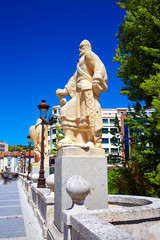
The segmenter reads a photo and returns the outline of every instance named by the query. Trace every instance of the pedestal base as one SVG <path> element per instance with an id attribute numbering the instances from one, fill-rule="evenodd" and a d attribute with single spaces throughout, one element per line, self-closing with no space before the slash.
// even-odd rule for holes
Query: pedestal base
<path id="1" fill-rule="evenodd" d="M 39 175 L 40 167 L 40 162 L 36 163 L 33 163 L 32 166 L 31 175 L 35 173 Z M 49 175 L 49 165 L 46 165 L 45 163 L 44 168 L 45 174 L 44 172 L 45 180 Z"/>
<path id="2" fill-rule="evenodd" d="M 48 229 L 47 236 L 47 240 L 63 240 L 63 234 L 61 234 L 54 224 Z"/>
<path id="3" fill-rule="evenodd" d="M 59 150 L 57 155 L 59 156 L 55 161 L 55 203 L 54 222 L 56 226 L 61 233 L 63 232 L 63 225 L 61 215 L 63 210 L 71 208 L 72 204 L 71 198 L 68 195 L 66 191 L 66 184 L 69 178 L 73 176 L 78 175 L 85 177 L 89 181 L 90 185 L 90 192 L 85 201 L 85 207 L 90 210 L 93 209 L 105 209 L 108 207 L 107 192 L 108 194 L 107 183 L 107 159 L 105 158 L 104 149 L 98 149 L 94 148 L 90 149 L 77 148 L 73 147 L 69 147 L 67 148 L 63 148 Z"/>

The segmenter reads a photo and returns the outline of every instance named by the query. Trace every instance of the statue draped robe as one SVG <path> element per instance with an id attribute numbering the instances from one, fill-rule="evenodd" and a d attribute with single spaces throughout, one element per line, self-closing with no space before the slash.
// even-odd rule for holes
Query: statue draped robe
<path id="1" fill-rule="evenodd" d="M 99 96 L 94 91 L 93 84 L 96 80 L 100 88 L 103 92 L 107 90 L 107 76 L 105 68 L 103 64 L 97 55 L 91 51 L 89 51 L 79 59 L 79 63 L 77 65 L 77 69 L 74 75 L 70 79 L 68 83 L 65 87 L 68 92 L 68 94 L 72 99 L 64 105 L 61 109 L 60 116 L 63 129 L 66 130 L 68 129 L 78 131 L 91 131 L 95 136 L 102 128 L 102 115 L 99 100 Z"/>

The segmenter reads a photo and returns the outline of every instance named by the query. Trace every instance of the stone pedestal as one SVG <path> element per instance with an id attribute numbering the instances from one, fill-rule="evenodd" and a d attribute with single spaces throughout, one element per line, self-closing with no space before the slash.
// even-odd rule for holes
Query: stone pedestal
<path id="1" fill-rule="evenodd" d="M 68 195 L 66 191 L 66 184 L 69 178 L 76 175 L 79 175 L 86 178 L 89 182 L 90 186 L 90 192 L 85 201 L 85 207 L 90 210 L 95 209 L 106 209 L 108 206 L 107 193 L 108 195 L 107 182 L 107 160 L 105 157 L 104 149 L 88 148 L 84 146 L 78 147 L 65 147 L 58 150 L 57 157 L 55 161 L 55 206 L 54 219 L 54 223 L 57 229 L 63 234 L 62 212 L 64 210 L 71 208 L 72 204 L 71 198 Z"/>
<path id="2" fill-rule="evenodd" d="M 33 163 L 32 165 L 32 169 L 31 173 L 34 174 L 34 173 L 39 174 L 40 168 L 40 162 L 36 162 L 38 163 Z M 49 175 L 49 159 L 47 164 L 45 161 L 44 165 L 45 177 L 46 179 Z"/>

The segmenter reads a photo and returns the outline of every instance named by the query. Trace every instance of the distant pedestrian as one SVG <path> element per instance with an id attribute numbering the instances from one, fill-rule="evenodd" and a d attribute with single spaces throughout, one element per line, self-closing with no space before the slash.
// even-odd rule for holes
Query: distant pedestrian
<path id="1" fill-rule="evenodd" d="M 16 181 L 18 177 L 18 173 L 14 173 L 16 174 L 13 174 L 13 180 Z"/>
<path id="2" fill-rule="evenodd" d="M 6 172 L 4 172 L 2 176 L 4 180 L 4 184 L 7 184 L 8 178 L 8 173 Z"/>
<path id="3" fill-rule="evenodd" d="M 8 176 L 8 180 L 11 181 L 12 179 L 12 174 L 9 174 Z"/>

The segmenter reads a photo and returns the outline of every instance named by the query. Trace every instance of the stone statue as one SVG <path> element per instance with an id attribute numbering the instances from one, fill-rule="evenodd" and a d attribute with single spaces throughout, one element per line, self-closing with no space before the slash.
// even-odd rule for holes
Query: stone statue
<path id="1" fill-rule="evenodd" d="M 102 131 L 102 115 L 100 106 L 99 99 L 101 92 L 105 92 L 107 89 L 107 74 L 104 65 L 96 54 L 92 52 L 91 45 L 88 40 L 83 40 L 79 47 L 80 54 L 79 55 L 79 61 L 77 65 L 77 69 L 74 75 L 70 79 L 66 86 L 62 89 L 58 89 L 56 92 L 57 96 L 61 99 L 60 103 L 61 107 L 60 116 L 62 127 L 66 137 L 59 142 L 59 148 L 69 144 L 84 145 L 90 147 L 94 147 L 101 148 L 102 136 L 101 129 Z M 72 99 L 65 104 L 64 95 L 69 95 Z"/>
<path id="2" fill-rule="evenodd" d="M 39 118 L 36 123 L 36 125 L 31 126 L 29 129 L 29 133 L 33 143 L 34 147 L 34 151 L 35 153 L 38 157 L 38 162 L 41 158 L 41 140 L 42 124 L 41 125 L 42 121 L 40 118 Z M 48 157 L 48 148 L 49 150 L 48 141 L 48 129 L 46 124 L 44 127 L 44 159 Z"/>

